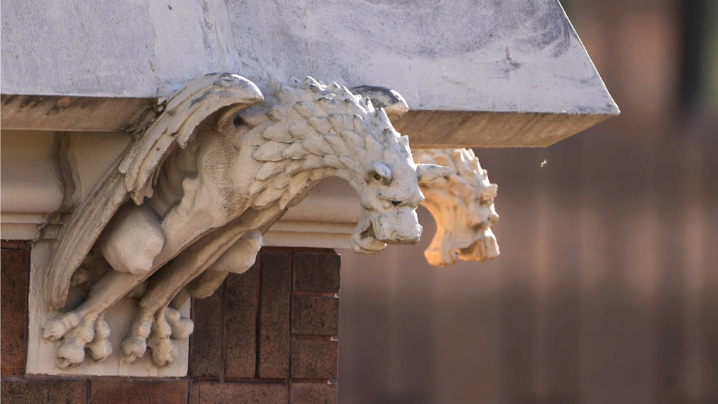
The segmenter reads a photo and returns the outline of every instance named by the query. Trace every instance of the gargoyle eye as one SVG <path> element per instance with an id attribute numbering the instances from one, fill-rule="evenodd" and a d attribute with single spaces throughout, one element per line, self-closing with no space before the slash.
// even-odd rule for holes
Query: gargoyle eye
<path id="1" fill-rule="evenodd" d="M 387 185 L 391 180 L 392 173 L 390 169 L 385 164 L 381 163 L 375 163 L 372 170 L 366 174 L 366 180 L 373 179 Z"/>
<path id="2" fill-rule="evenodd" d="M 393 204 L 391 205 L 396 206 L 400 206 L 402 203 L 402 201 L 394 200 L 390 202 Z"/>

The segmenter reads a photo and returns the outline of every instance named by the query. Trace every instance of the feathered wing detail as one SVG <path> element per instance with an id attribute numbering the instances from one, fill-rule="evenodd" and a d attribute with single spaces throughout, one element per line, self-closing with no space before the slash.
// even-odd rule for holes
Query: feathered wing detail
<path id="1" fill-rule="evenodd" d="M 254 84 L 240 75 L 217 73 L 204 76 L 194 80 L 178 91 L 168 100 L 164 111 L 143 134 L 128 148 L 119 161 L 110 168 L 102 184 L 81 203 L 64 226 L 53 251 L 45 279 L 45 293 L 47 301 L 52 308 L 58 309 L 64 306 L 72 275 L 82 262 L 107 224 L 121 204 L 125 202 L 129 194 L 136 204 L 141 204 L 146 196 L 151 193 L 152 186 L 163 161 L 176 147 L 186 148 L 193 135 L 197 126 L 209 116 L 221 109 L 226 109 L 219 119 L 218 130 L 220 136 L 227 133 L 236 114 L 242 109 L 263 102 L 263 96 Z"/>
<path id="2" fill-rule="evenodd" d="M 180 90 L 169 100 L 164 113 L 148 130 L 144 135 L 133 147 L 120 166 L 120 172 L 125 174 L 125 187 L 137 204 L 141 204 L 147 184 L 163 160 L 173 147 L 186 147 L 197 125 L 213 113 L 224 107 L 232 106 L 229 113 L 231 120 L 241 108 L 261 103 L 263 99 L 261 92 L 252 82 L 240 76 L 231 74 L 211 74 L 195 80 Z"/>
<path id="3" fill-rule="evenodd" d="M 293 82 L 277 86 L 274 92 L 267 95 L 277 99 L 283 104 L 268 108 L 255 107 L 244 110 L 240 115 L 245 123 L 261 134 L 254 144 L 255 148 L 252 157 L 261 164 L 255 175 L 255 182 L 250 185 L 250 194 L 256 195 L 252 202 L 254 208 L 263 208 L 278 201 L 280 210 L 290 206 L 293 200 L 311 187 L 309 183 L 327 176 L 336 175 L 351 181 L 351 172 L 356 171 L 365 146 L 363 137 L 353 132 L 357 124 L 367 137 L 382 131 L 373 127 L 384 122 L 379 120 L 373 109 L 369 112 L 349 90 L 334 83 L 325 86 L 308 76 L 303 82 Z"/>

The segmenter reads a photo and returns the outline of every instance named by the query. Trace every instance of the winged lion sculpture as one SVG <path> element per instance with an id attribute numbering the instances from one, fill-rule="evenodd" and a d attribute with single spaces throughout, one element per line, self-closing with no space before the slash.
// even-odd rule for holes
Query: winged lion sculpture
<path id="1" fill-rule="evenodd" d="M 203 297 L 219 284 L 228 271 L 243 272 L 251 266 L 262 243 L 262 234 L 325 177 L 336 176 L 347 180 L 359 195 L 363 215 L 351 238 L 351 246 L 356 252 L 374 254 L 389 244 L 417 242 L 421 233 L 415 210 L 424 199 L 418 183 L 448 175 L 451 169 L 431 164 L 414 164 L 407 138 L 396 133 L 384 109 L 374 107 L 368 98 L 363 98 L 334 83 L 325 85 L 309 77 L 302 81 L 273 82 L 261 88 L 245 78 L 232 74 L 212 74 L 193 80 L 164 103 L 164 112 L 132 143 L 117 162 L 105 173 L 103 181 L 75 210 L 65 224 L 52 254 L 44 282 L 45 299 L 54 313 L 43 325 L 43 338 L 62 341 L 57 349 L 58 367 L 74 366 L 84 361 L 87 348 L 94 359 L 101 361 L 113 352 L 104 313 L 124 296 L 138 296 L 139 308 L 121 346 L 123 360 L 130 363 L 150 349 L 152 360 L 157 366 L 170 366 L 177 357 L 176 339 L 188 338 L 194 328 L 191 320 L 181 317 L 177 309 L 190 296 Z M 69 310 L 63 309 L 69 289 L 80 273 L 92 279 L 92 286 L 83 302 Z"/>

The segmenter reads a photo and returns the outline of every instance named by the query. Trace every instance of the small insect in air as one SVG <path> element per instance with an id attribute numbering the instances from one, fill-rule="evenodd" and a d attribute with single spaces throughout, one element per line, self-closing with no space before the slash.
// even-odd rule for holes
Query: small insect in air
<path id="1" fill-rule="evenodd" d="M 543 168 L 547 163 L 548 162 L 544 159 L 540 164 L 540 167 Z"/>

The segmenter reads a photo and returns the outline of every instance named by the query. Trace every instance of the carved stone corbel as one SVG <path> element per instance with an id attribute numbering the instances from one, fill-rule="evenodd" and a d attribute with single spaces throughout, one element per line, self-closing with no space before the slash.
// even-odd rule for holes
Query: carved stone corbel
<path id="1" fill-rule="evenodd" d="M 347 180 L 359 196 L 363 215 L 351 239 L 352 248 L 359 253 L 376 254 L 388 244 L 416 243 L 422 232 L 414 209 L 424 200 L 418 183 L 449 175 L 450 169 L 431 164 L 414 164 L 406 137 L 396 133 L 385 111 L 335 83 L 326 86 L 309 77 L 285 83 L 273 82 L 261 88 L 238 74 L 213 74 L 192 81 L 163 103 L 164 112 L 139 136 L 105 175 L 101 184 L 78 205 L 64 226 L 44 268 L 43 292 L 48 316 L 42 327 L 42 337 L 56 342 L 57 365 L 61 368 L 83 364 L 88 349 L 93 361 L 103 361 L 115 350 L 108 338 L 112 330 L 104 315 L 125 296 L 137 301 L 131 323 L 119 347 L 123 364 L 127 367 L 150 349 L 152 362 L 158 367 L 171 366 L 179 355 L 176 341 L 186 339 L 193 331 L 193 323 L 178 311 L 189 296 L 206 297 L 220 284 L 229 271 L 242 272 L 249 268 L 262 244 L 261 234 L 325 177 L 336 176 Z M 69 306 L 67 296 L 72 287 L 82 287 L 85 296 Z"/>

